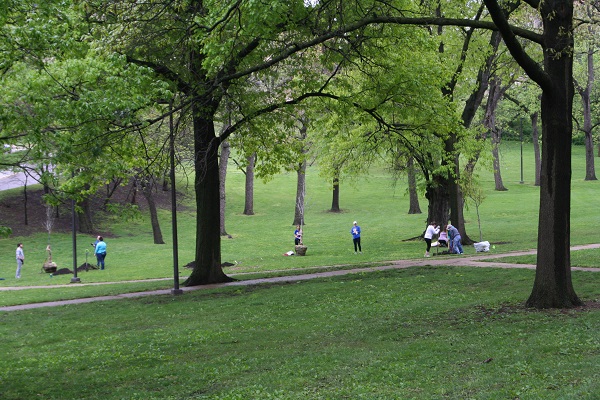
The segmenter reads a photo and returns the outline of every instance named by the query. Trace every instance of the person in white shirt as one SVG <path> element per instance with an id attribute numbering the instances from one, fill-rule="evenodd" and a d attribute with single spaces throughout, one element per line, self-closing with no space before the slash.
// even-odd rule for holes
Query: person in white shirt
<path id="1" fill-rule="evenodd" d="M 435 221 L 431 221 L 427 228 L 425 232 L 424 237 L 426 244 L 426 251 L 424 256 L 426 257 L 430 257 L 430 254 L 431 244 L 433 236 L 438 234 L 441 227 L 437 226 Z"/>
<path id="2" fill-rule="evenodd" d="M 21 269 L 24 262 L 24 259 L 23 244 L 19 242 L 16 251 L 16 258 L 17 266 L 15 278 L 16 277 L 17 279 L 21 278 Z"/>

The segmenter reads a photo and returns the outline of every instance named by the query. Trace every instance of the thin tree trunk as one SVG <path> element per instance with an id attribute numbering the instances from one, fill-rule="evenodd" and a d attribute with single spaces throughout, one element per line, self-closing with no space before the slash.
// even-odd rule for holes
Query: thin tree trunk
<path id="1" fill-rule="evenodd" d="M 299 120 L 301 124 L 298 140 L 302 143 L 302 147 L 301 151 L 302 155 L 302 160 L 298 165 L 296 170 L 297 172 L 297 185 L 296 200 L 294 218 L 292 225 L 299 225 L 303 227 L 305 223 L 304 213 L 305 209 L 306 178 L 306 172 L 307 164 L 306 157 L 307 149 L 304 141 L 307 136 L 307 131 L 308 127 L 302 117 Z"/>
<path id="2" fill-rule="evenodd" d="M 28 226 L 28 204 L 27 185 L 27 174 L 25 174 L 25 182 L 23 187 L 24 207 L 24 214 L 23 212 L 24 218 L 24 225 Z"/>
<path id="3" fill-rule="evenodd" d="M 508 190 L 503 184 L 503 180 L 502 180 L 500 163 L 499 152 L 500 139 L 501 135 L 501 130 L 496 127 L 493 129 L 491 137 L 492 143 L 493 167 L 494 171 L 495 189 L 497 191 L 504 191 Z"/>
<path id="4" fill-rule="evenodd" d="M 131 199 L 130 204 L 135 205 L 137 202 L 138 183 L 138 179 L 136 175 L 133 179 L 132 186 L 132 195 Z"/>
<path id="5" fill-rule="evenodd" d="M 541 172 L 541 154 L 539 142 L 539 128 L 538 124 L 539 114 L 537 111 L 530 115 L 532 126 L 532 138 L 534 150 L 535 166 L 535 186 L 540 186 Z"/>
<path id="6" fill-rule="evenodd" d="M 219 214 L 220 218 L 220 236 L 228 236 L 225 226 L 226 197 L 226 190 L 225 186 L 227 171 L 228 162 L 230 154 L 230 147 L 229 142 L 225 140 L 221 144 L 221 149 L 219 165 L 219 174 L 220 210 Z"/>
<path id="7" fill-rule="evenodd" d="M 409 207 L 408 214 L 421 214 L 422 212 L 420 208 L 419 199 L 416 182 L 416 174 L 414 162 L 414 158 L 409 156 L 407 164 L 408 185 L 409 193 Z M 446 221 L 440 221 L 441 224 Z"/>
<path id="8" fill-rule="evenodd" d="M 153 234 L 154 244 L 164 244 L 164 242 L 160 226 L 156 204 L 154 198 L 153 190 L 154 186 L 154 180 L 152 176 L 142 183 L 142 192 L 148 204 Z"/>
<path id="9" fill-rule="evenodd" d="M 297 172 L 297 185 L 296 200 L 294 218 L 292 225 L 299 225 L 303 226 L 305 222 L 304 217 L 305 196 L 306 178 L 306 160 L 304 160 L 298 165 Z"/>
<path id="10" fill-rule="evenodd" d="M 585 180 L 597 180 L 595 172 L 594 157 L 594 148 L 592 126 L 592 107 L 590 98 L 590 94 L 593 87 L 594 79 L 594 61 L 593 63 L 594 52 L 592 48 L 589 48 L 587 55 L 588 76 L 587 83 L 585 88 L 578 88 L 579 93 L 582 101 L 583 113 L 584 121 L 583 130 L 585 137 L 586 171 Z"/>
<path id="11" fill-rule="evenodd" d="M 245 198 L 244 215 L 254 215 L 253 207 L 253 203 L 254 195 L 253 197 L 254 181 L 254 173 L 256 157 L 256 153 L 252 153 L 247 159 L 247 164 L 245 178 Z"/>
<path id="12" fill-rule="evenodd" d="M 488 92 L 488 100 L 485 113 L 484 121 L 484 125 L 490 133 L 492 145 L 493 164 L 493 168 L 495 184 L 495 190 L 500 191 L 505 191 L 507 190 L 503 183 L 501 173 L 499 154 L 499 148 L 501 135 L 501 131 L 496 124 L 496 113 L 499 102 L 505 90 L 501 87 L 500 80 L 496 75 L 490 81 Z"/>
<path id="13" fill-rule="evenodd" d="M 331 212 L 340 212 L 339 202 L 340 192 L 339 182 L 339 178 L 337 176 L 333 178 L 333 182 L 332 201 Z"/>

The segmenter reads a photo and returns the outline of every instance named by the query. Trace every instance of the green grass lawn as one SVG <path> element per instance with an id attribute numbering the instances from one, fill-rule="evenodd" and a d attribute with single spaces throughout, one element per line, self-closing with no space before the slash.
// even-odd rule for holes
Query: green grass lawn
<path id="1" fill-rule="evenodd" d="M 571 252 L 571 267 L 600 268 L 600 249 L 584 249 Z M 506 262 L 506 263 L 529 264 L 536 264 L 536 259 L 535 255 L 525 255 L 523 256 L 511 256 L 494 259 L 494 261 Z"/>
<path id="2" fill-rule="evenodd" d="M 410 269 L 360 274 L 288 284 L 250 286 L 190 292 L 182 296 L 163 296 L 76 305 L 0 314 L 0 333 L 4 343 L 0 366 L 0 398 L 6 399 L 406 399 L 596 399 L 600 389 L 597 370 L 600 351 L 600 314 L 597 310 L 535 311 L 521 307 L 531 287 L 534 271 L 444 267 L 417 267 Z M 597 301 L 600 296 L 600 275 L 593 272 L 574 273 L 574 282 L 586 301 Z"/>
<path id="3" fill-rule="evenodd" d="M 427 201 L 421 197 L 422 214 L 408 215 L 408 200 L 405 181 L 395 184 L 385 168 L 373 168 L 371 174 L 354 182 L 341 182 L 341 213 L 330 213 L 331 189 L 329 183 L 319 176 L 316 166 L 308 171 L 307 182 L 306 221 L 304 237 L 308 250 L 306 257 L 283 257 L 285 252 L 293 249 L 293 217 L 296 182 L 294 173 L 281 174 L 268 182 L 257 181 L 255 189 L 255 216 L 242 215 L 244 207 L 244 175 L 231 166 L 227 179 L 227 211 L 226 228 L 232 239 L 222 238 L 222 261 L 236 264 L 224 270 L 230 274 L 250 273 L 268 275 L 273 271 L 287 271 L 322 266 L 357 265 L 400 259 L 421 258 L 424 251 L 424 241 L 410 239 L 420 235 L 425 227 Z M 531 145 L 526 146 L 524 157 L 525 184 L 520 184 L 519 143 L 507 143 L 502 150 L 502 171 L 505 185 L 509 190 L 505 192 L 494 192 L 493 174 L 483 169 L 480 173 L 480 182 L 487 195 L 480 207 L 482 239 L 494 243 L 493 253 L 536 248 L 539 189 L 533 185 L 533 162 Z M 162 210 L 160 217 L 166 245 L 154 245 L 148 217 L 133 221 L 122 221 L 114 217 L 98 219 L 98 233 L 107 232 L 108 253 L 106 271 L 79 272 L 82 283 L 106 282 L 173 277 L 173 265 L 170 210 Z M 31 237 L 0 239 L 0 279 L 0 287 L 69 284 L 71 275 L 50 276 L 39 272 L 46 257 L 45 249 L 49 239 L 39 222 L 42 232 Z M 600 185 L 598 181 L 584 183 L 584 148 L 574 147 L 571 244 L 583 244 L 597 241 L 591 233 L 590 220 L 594 218 L 594 202 Z M 179 207 L 178 217 L 180 266 L 194 259 L 195 216 L 192 196 L 187 196 Z M 52 299 L 44 289 L 43 294 L 36 289 L 22 291 L 19 296 L 0 291 L 0 305 L 15 304 L 42 296 L 49 300 L 91 295 L 111 294 L 114 288 L 103 286 L 83 289 L 67 288 L 55 291 Z M 71 235 L 52 233 L 50 239 L 53 250 L 53 260 L 61 267 L 73 268 Z M 95 239 L 93 235 L 77 235 L 77 264 L 95 261 L 90 243 Z M 354 255 L 349 231 L 354 219 L 362 226 L 363 255 Z M 24 241 L 27 260 L 20 280 L 14 279 L 16 242 Z M 465 211 L 468 233 L 475 240 L 480 240 L 475 206 L 471 205 Z M 184 278 L 190 272 L 180 267 L 180 275 Z M 147 289 L 155 289 L 157 284 L 151 281 Z M 473 247 L 466 247 L 466 254 L 474 253 Z M 134 290 L 145 290 L 142 283 Z M 166 280 L 164 288 L 173 283 Z"/>
<path id="4" fill-rule="evenodd" d="M 0 364 L 0 399 L 525 399 L 598 399 L 599 392 L 600 320 L 600 273 L 573 271 L 575 292 L 588 304 L 587 309 L 535 311 L 522 307 L 533 286 L 534 271 L 440 266 L 357 274 L 295 283 L 199 290 L 180 296 L 158 296 L 0 313 L 0 332 L 4 346 Z M 394 259 L 422 259 L 425 243 L 409 239 L 423 233 L 426 214 L 409 215 L 405 183 L 395 185 L 383 167 L 354 183 L 342 182 L 341 213 L 330 213 L 331 189 L 314 168 L 308 172 L 305 241 L 309 248 L 306 257 L 283 257 L 283 253 L 293 248 L 295 174 L 281 174 L 268 183 L 257 182 L 255 189 L 255 216 L 243 216 L 244 175 L 231 168 L 227 179 L 227 230 L 233 239 L 222 239 L 222 259 L 236 264 L 224 271 L 241 279 L 382 264 Z M 0 306 L 104 295 L 173 287 L 173 270 L 169 211 L 160 212 L 166 245 L 154 245 L 148 219 L 124 222 L 108 217 L 98 229 L 109 233 L 106 271 L 79 272 L 82 283 L 110 283 L 99 285 L 70 284 L 71 275 L 50 276 L 40 272 L 49 235 L 45 232 L 29 237 L 0 240 L 0 287 L 41 285 L 45 288 L 0 291 Z M 525 153 L 525 183 L 521 185 L 517 143 L 503 146 L 503 176 L 508 192 L 495 192 L 492 173 L 481 171 L 481 182 L 487 195 L 479 210 L 482 218 L 482 238 L 495 244 L 492 254 L 536 248 L 538 189 L 533 184 L 533 163 L 530 145 Z M 599 182 L 583 182 L 583 148 L 574 148 L 571 245 L 597 242 L 589 221 L 597 220 L 595 202 Z M 195 213 L 189 209 L 194 200 L 187 197 L 178 215 L 180 265 L 193 260 Z M 73 267 L 71 234 L 51 234 L 54 260 L 62 267 Z M 26 262 L 21 280 L 14 279 L 14 251 L 19 241 L 25 242 Z M 354 255 L 349 229 L 356 219 L 363 229 L 363 255 Z M 581 250 L 572 254 L 573 265 L 595 266 L 599 250 Z M 78 265 L 92 258 L 89 235 L 77 236 Z M 479 240 L 476 211 L 471 205 L 466 211 L 468 233 Z M 182 278 L 189 272 L 180 267 Z M 421 198 L 423 212 L 428 204 Z M 472 246 L 465 253 L 474 254 Z"/>

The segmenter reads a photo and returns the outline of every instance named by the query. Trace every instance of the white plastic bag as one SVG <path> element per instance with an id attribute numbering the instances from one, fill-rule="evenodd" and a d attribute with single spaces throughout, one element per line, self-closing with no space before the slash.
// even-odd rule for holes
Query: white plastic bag
<path id="1" fill-rule="evenodd" d="M 474 243 L 474 245 L 476 252 L 488 252 L 489 250 L 490 244 L 488 241 L 484 241 L 482 242 Z"/>

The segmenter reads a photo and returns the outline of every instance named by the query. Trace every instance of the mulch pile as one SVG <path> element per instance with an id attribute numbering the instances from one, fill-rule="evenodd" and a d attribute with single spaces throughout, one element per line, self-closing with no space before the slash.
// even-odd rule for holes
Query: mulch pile
<path id="1" fill-rule="evenodd" d="M 99 269 L 99 268 L 95 266 L 88 263 L 85 263 L 77 267 L 77 272 L 93 270 L 95 270 Z M 73 274 L 73 271 L 67 268 L 61 268 L 52 273 L 54 275 Z"/>

